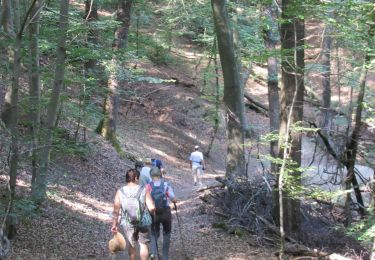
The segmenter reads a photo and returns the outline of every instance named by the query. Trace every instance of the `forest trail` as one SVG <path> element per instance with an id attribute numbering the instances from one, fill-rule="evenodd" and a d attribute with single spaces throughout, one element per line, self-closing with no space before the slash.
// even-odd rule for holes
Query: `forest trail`
<path id="1" fill-rule="evenodd" d="M 188 158 L 195 144 L 200 144 L 204 150 L 210 137 L 210 126 L 204 123 L 204 111 L 201 109 L 208 105 L 195 90 L 173 84 L 168 84 L 160 87 L 151 85 L 135 86 L 135 91 L 140 95 L 160 89 L 158 94 L 148 99 L 146 106 L 147 113 L 143 113 L 134 106 L 131 111 L 125 107 L 127 117 L 120 118 L 119 133 L 123 134 L 121 141 L 123 145 L 135 151 L 140 157 L 162 158 L 167 173 L 165 178 L 171 183 L 179 202 L 177 214 L 179 218 L 179 223 L 175 211 L 173 211 L 173 226 L 170 253 L 171 259 L 185 259 L 185 255 L 191 259 L 269 259 L 274 257 L 264 249 L 250 244 L 248 238 L 229 234 L 225 231 L 213 228 L 212 223 L 217 222 L 212 214 L 207 214 L 207 208 L 198 196 L 203 195 L 198 192 L 199 186 L 194 186 Z M 224 174 L 224 158 L 225 150 L 222 141 L 225 137 L 223 130 L 218 136 L 214 144 L 214 148 L 209 158 L 206 158 L 207 166 L 203 179 L 203 186 L 217 183 L 214 178 Z M 115 259 L 122 259 L 126 257 L 126 253 L 122 253 Z M 161 252 L 162 237 L 160 237 L 158 243 Z M 191 113 L 183 116 L 185 110 Z M 159 67 L 159 73 L 164 69 Z"/>
<path id="2" fill-rule="evenodd" d="M 256 237 L 239 236 L 228 234 L 225 230 L 212 228 L 212 223 L 218 222 L 201 200 L 192 179 L 188 158 L 195 144 L 199 144 L 204 149 L 208 145 L 212 132 L 211 115 L 207 112 L 213 109 L 207 101 L 201 98 L 196 88 L 189 88 L 181 84 L 170 83 L 152 84 L 144 82 L 125 86 L 121 90 L 136 93 L 133 101 L 127 97 L 122 99 L 117 131 L 120 144 L 123 150 L 139 158 L 153 157 L 162 159 L 167 173 L 167 180 L 171 182 L 178 199 L 178 213 L 180 224 L 173 210 L 173 227 L 170 251 L 171 259 L 186 259 L 185 254 L 191 259 L 271 259 L 276 249 L 261 247 L 257 242 Z M 124 184 L 126 170 L 134 166 L 134 162 L 120 157 L 113 147 L 99 136 L 90 131 L 88 135 L 89 153 L 78 156 L 55 156 L 51 168 L 49 179 L 52 184 L 48 188 L 48 200 L 42 206 L 38 214 L 25 219 L 19 230 L 19 234 L 14 242 L 10 259 L 110 259 L 107 244 L 111 236 L 111 215 L 115 191 Z M 208 166 L 203 180 L 204 186 L 215 182 L 214 177 L 224 174 L 225 132 L 221 126 L 214 143 L 210 157 L 206 159 Z M 188 69 L 183 70 L 179 67 L 162 67 L 151 64 L 138 64 L 146 70 L 150 77 L 159 77 L 163 79 L 169 79 L 173 77 L 181 78 L 185 81 L 191 80 L 192 76 L 187 74 Z M 19 193 L 28 196 L 30 177 L 25 170 L 19 176 L 18 184 Z M 126 252 L 117 254 L 116 259 L 128 259 Z"/>

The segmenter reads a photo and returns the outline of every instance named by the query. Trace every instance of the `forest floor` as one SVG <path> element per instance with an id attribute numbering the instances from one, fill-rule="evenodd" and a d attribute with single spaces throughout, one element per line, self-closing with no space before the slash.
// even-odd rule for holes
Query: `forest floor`
<path id="1" fill-rule="evenodd" d="M 205 150 L 212 135 L 212 116 L 207 112 L 213 109 L 207 100 L 202 99 L 196 87 L 187 87 L 189 82 L 194 86 L 192 71 L 188 63 L 181 62 L 181 56 L 174 66 L 157 66 L 150 63 L 137 64 L 147 70 L 147 76 L 167 79 L 176 78 L 183 84 L 167 83 L 157 84 L 139 83 L 129 86 L 123 85 L 121 90 L 133 90 L 137 97 L 132 101 L 122 99 L 117 131 L 119 140 L 123 150 L 140 158 L 153 157 L 163 159 L 167 174 L 167 180 L 171 182 L 178 199 L 178 215 L 181 222 L 177 221 L 176 212 L 173 212 L 173 228 L 170 252 L 171 259 L 185 259 L 186 255 L 191 259 L 272 259 L 277 248 L 264 247 L 252 238 L 245 236 L 240 237 L 212 227 L 217 218 L 208 212 L 204 204 L 199 198 L 198 188 L 194 187 L 188 159 L 194 145 L 198 144 Z M 112 203 L 116 189 L 124 185 L 126 169 L 134 166 L 134 162 L 120 158 L 112 146 L 88 129 L 89 153 L 81 156 L 54 156 L 51 165 L 48 190 L 48 199 L 42 206 L 39 212 L 21 221 L 16 239 L 12 243 L 11 259 L 109 259 L 107 244 L 110 238 Z M 208 166 L 204 176 L 204 186 L 214 182 L 214 177 L 224 175 L 225 145 L 225 130 L 221 127 L 214 143 L 210 157 L 206 159 Z M 26 197 L 30 190 L 30 178 L 29 169 L 25 168 L 19 175 L 17 193 Z M 127 259 L 127 253 L 120 253 L 116 259 Z"/>

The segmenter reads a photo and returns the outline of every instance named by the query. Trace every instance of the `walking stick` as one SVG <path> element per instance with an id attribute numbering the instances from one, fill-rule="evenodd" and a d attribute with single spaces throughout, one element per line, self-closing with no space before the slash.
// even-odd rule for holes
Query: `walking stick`
<path id="1" fill-rule="evenodd" d="M 182 227 L 180 218 L 177 211 L 177 206 L 175 202 L 173 202 L 176 215 L 178 226 L 179 233 L 180 237 L 181 247 L 182 245 L 183 254 L 185 259 L 189 259 L 184 242 L 184 240 L 182 232 Z"/>

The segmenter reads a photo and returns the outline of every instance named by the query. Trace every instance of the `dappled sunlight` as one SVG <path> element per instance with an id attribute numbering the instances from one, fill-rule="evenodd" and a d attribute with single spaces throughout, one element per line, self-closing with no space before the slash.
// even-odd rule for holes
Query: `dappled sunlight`
<path id="1" fill-rule="evenodd" d="M 76 1 L 72 1 L 72 5 L 76 7 L 78 9 L 82 11 L 86 10 L 85 9 L 85 5 L 86 4 L 82 3 Z M 97 11 L 100 16 L 108 17 L 113 16 L 113 14 L 109 12 L 105 11 L 102 9 L 101 9 Z"/>
<path id="2" fill-rule="evenodd" d="M 30 188 L 30 184 L 29 184 L 23 180 L 19 178 L 18 178 L 16 182 L 16 185 L 17 187 Z M 7 175 L 0 175 L 0 182 L 3 183 L 8 183 L 9 179 L 9 176 Z"/>
<path id="3" fill-rule="evenodd" d="M 153 131 L 153 134 L 150 134 L 150 137 L 159 139 L 165 141 L 166 141 L 177 147 L 179 145 L 178 142 L 177 142 L 170 137 L 164 136 L 166 135 L 161 135 L 162 133 L 157 131 Z"/>
<path id="4" fill-rule="evenodd" d="M 87 195 L 79 191 L 75 191 L 67 188 L 61 185 L 56 185 L 52 186 L 49 186 L 48 198 L 53 201 L 57 203 L 62 203 L 70 209 L 70 210 L 101 221 L 109 221 L 109 215 L 112 209 L 112 202 L 107 202 L 101 201 L 96 198 Z"/>
<path id="5" fill-rule="evenodd" d="M 161 156 L 163 157 L 170 162 L 175 163 L 177 163 L 178 162 L 176 158 L 172 156 L 169 155 L 163 151 L 161 151 L 161 150 L 150 146 L 146 144 L 144 146 L 151 152 L 154 154 L 159 155 L 157 156 Z"/>
<path id="6" fill-rule="evenodd" d="M 76 201 L 74 201 L 70 200 L 58 195 L 54 194 L 53 196 L 49 196 L 49 199 L 59 203 L 63 203 L 65 205 L 71 210 L 95 219 L 102 221 L 109 221 L 110 219 L 109 213 L 110 213 L 109 209 L 113 206 L 112 205 L 108 203 L 104 203 L 97 201 L 96 200 L 97 206 L 98 207 L 94 208 L 90 205 L 92 204 L 87 204 Z M 91 198 L 86 198 L 88 197 L 84 198 L 88 201 L 93 201 L 93 199 Z M 104 209 L 107 211 L 99 211 L 102 210 Z"/>

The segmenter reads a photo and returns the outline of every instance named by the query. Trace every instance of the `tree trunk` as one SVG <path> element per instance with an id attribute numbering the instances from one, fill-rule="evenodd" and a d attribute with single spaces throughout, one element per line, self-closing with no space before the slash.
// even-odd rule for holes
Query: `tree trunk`
<path id="1" fill-rule="evenodd" d="M 278 81 L 278 77 L 277 58 L 274 56 L 269 56 L 267 62 L 267 66 L 268 76 L 267 80 L 268 90 L 269 113 L 270 125 L 270 132 L 277 134 L 279 129 L 279 117 L 280 109 L 279 98 Z M 279 39 L 279 35 L 277 33 L 277 25 L 275 20 L 276 18 L 274 7 L 271 5 L 264 10 L 264 14 L 268 21 L 263 35 L 264 41 L 265 46 L 269 54 L 274 52 L 276 48 L 276 45 Z M 272 157 L 276 158 L 278 155 L 278 140 L 270 141 L 270 153 Z M 275 173 L 278 171 L 276 163 L 271 163 L 271 172 Z"/>
<path id="2" fill-rule="evenodd" d="M 13 51 L 13 58 L 12 62 L 13 66 L 12 82 L 12 86 L 8 95 L 9 101 L 10 101 L 8 109 L 8 114 L 6 123 L 12 135 L 11 142 L 10 164 L 9 171 L 10 198 L 10 200 L 12 203 L 15 193 L 17 174 L 18 163 L 19 157 L 19 149 L 18 145 L 19 140 L 18 131 L 18 119 L 19 115 L 18 98 L 20 85 L 19 84 L 19 80 L 21 72 L 21 57 L 22 31 L 17 33 L 15 39 L 15 43 Z M 18 26 L 20 24 L 19 1 L 15 1 L 15 21 Z"/>
<path id="3" fill-rule="evenodd" d="M 97 0 L 85 0 L 85 20 L 89 22 L 98 20 L 97 4 Z M 91 27 L 89 23 L 88 25 L 89 29 L 87 35 L 87 41 L 89 46 L 92 45 L 96 45 L 98 42 L 98 33 L 96 29 L 92 28 Z M 90 71 L 93 71 L 97 62 L 96 60 L 90 59 L 85 64 L 85 76 L 88 76 L 90 73 Z"/>
<path id="4" fill-rule="evenodd" d="M 215 109 L 214 126 L 213 133 L 210 141 L 205 155 L 208 157 L 212 148 L 214 140 L 215 140 L 219 127 L 219 116 L 220 96 L 220 89 L 219 74 L 217 56 L 217 45 L 216 36 L 213 43 L 212 54 L 214 62 L 215 76 Z"/>
<path id="5" fill-rule="evenodd" d="M 12 0 L 3 0 L 2 5 L 1 25 L 3 28 L 5 33 L 9 34 L 14 36 L 15 32 L 14 28 L 13 11 L 12 4 Z"/>
<path id="6" fill-rule="evenodd" d="M 117 49 L 122 48 L 127 48 L 128 41 L 128 37 L 131 20 L 131 9 L 133 1 L 134 0 L 120 0 L 118 5 L 117 12 L 117 21 L 121 22 L 121 26 L 116 30 L 115 35 L 115 39 L 113 45 L 113 47 Z"/>
<path id="7" fill-rule="evenodd" d="M 360 88 L 357 100 L 357 107 L 355 117 L 355 125 L 351 137 L 347 143 L 346 154 L 345 153 L 346 159 L 347 175 L 345 181 L 346 190 L 348 191 L 347 196 L 347 201 L 349 200 L 351 185 L 353 185 L 357 201 L 360 206 L 360 212 L 363 216 L 365 212 L 364 208 L 364 204 L 361 193 L 359 189 L 358 182 L 355 176 L 355 169 L 356 157 L 358 149 L 358 144 L 360 137 L 360 133 L 362 122 L 362 114 L 364 98 L 365 94 L 366 80 L 368 69 L 368 64 L 370 64 L 370 55 L 366 55 L 365 61 L 360 78 Z M 351 216 L 347 215 L 346 225 L 349 226 L 351 221 Z M 351 214 L 351 210 L 347 208 L 350 206 L 347 202 L 346 209 L 347 214 Z"/>
<path id="8" fill-rule="evenodd" d="M 365 214 L 365 210 L 361 192 L 355 175 L 355 169 L 356 157 L 358 150 L 358 143 L 360 138 L 360 134 L 362 123 L 362 113 L 363 109 L 366 86 L 366 80 L 369 66 L 371 63 L 373 54 L 371 51 L 367 51 L 364 63 L 359 81 L 360 82 L 359 91 L 357 99 L 357 105 L 354 122 L 354 128 L 351 137 L 348 141 L 346 146 L 345 159 L 346 159 L 345 164 L 347 168 L 347 175 L 345 180 L 345 184 L 347 192 L 346 210 L 347 214 L 346 224 L 348 227 L 351 223 L 351 212 L 349 207 L 349 203 L 351 200 L 351 194 L 349 193 L 352 184 L 354 190 L 357 201 L 360 207 L 359 210 L 362 216 Z M 375 20 L 375 14 L 372 9 L 369 12 L 369 18 L 372 22 L 368 31 L 369 39 L 373 38 L 375 34 L 375 28 L 374 24 Z M 369 41 L 367 46 L 372 46 L 373 42 Z"/>
<path id="9" fill-rule="evenodd" d="M 21 66 L 21 59 L 20 55 L 21 49 L 21 38 L 17 34 L 14 47 L 12 85 L 10 99 L 10 106 L 8 112 L 8 118 L 7 125 L 12 135 L 11 142 L 10 164 L 9 171 L 10 197 L 10 201 L 14 201 L 13 200 L 15 193 L 16 181 L 17 177 L 17 173 L 19 154 L 18 141 L 19 143 L 18 130 L 18 105 L 19 81 Z"/>
<path id="10" fill-rule="evenodd" d="M 280 128 L 279 126 L 280 139 L 279 144 L 283 144 L 285 139 L 290 135 L 290 149 L 288 153 L 290 159 L 296 163 L 291 172 L 287 183 L 284 184 L 286 188 L 283 192 L 284 202 L 284 226 L 286 234 L 290 234 L 299 230 L 299 210 L 300 204 L 298 199 L 289 195 L 287 191 L 289 187 L 293 187 L 300 185 L 301 172 L 296 169 L 301 166 L 301 133 L 291 130 L 288 126 L 289 123 L 292 127 L 295 123 L 303 120 L 304 74 L 304 51 L 303 47 L 304 43 L 304 21 L 292 16 L 288 10 L 292 5 L 294 9 L 299 3 L 293 0 L 286 0 L 282 2 L 282 18 L 284 22 L 281 25 L 280 33 L 281 37 L 282 59 L 281 65 L 282 77 L 282 83 L 280 95 Z M 279 154 L 281 158 L 284 154 L 283 149 L 280 145 Z M 288 119 L 290 111 L 290 123 Z"/>
<path id="11" fill-rule="evenodd" d="M 12 1 L 10 0 L 4 0 L 3 2 L 2 9 L 3 7 L 2 14 L 2 19 L 1 24 L 4 29 L 5 33 L 12 38 L 16 38 L 14 27 L 14 19 L 13 14 Z M 11 110 L 12 88 L 8 88 L 6 91 L 1 117 L 4 123 L 8 126 L 10 120 Z M 14 63 L 14 55 L 15 57 L 14 49 L 10 47 L 8 47 L 7 51 L 8 61 L 10 64 L 11 70 Z"/>
<path id="12" fill-rule="evenodd" d="M 39 46 L 38 42 L 40 21 L 40 14 L 39 10 L 42 4 L 43 4 L 43 0 L 37 0 L 36 4 L 31 12 L 31 17 L 35 17 L 33 21 L 29 26 L 29 84 L 30 106 L 30 111 L 29 113 L 31 125 L 30 127 L 30 131 L 32 142 L 32 178 L 31 183 L 33 184 L 38 173 L 38 168 L 37 164 L 38 158 L 38 143 L 40 123 L 40 76 L 39 53 Z"/>
<path id="13" fill-rule="evenodd" d="M 13 68 L 12 79 L 12 86 L 10 90 L 9 101 L 9 108 L 7 118 L 7 125 L 12 135 L 11 142 L 10 161 L 9 174 L 10 196 L 10 201 L 12 204 L 15 193 L 19 155 L 19 149 L 18 145 L 19 140 L 18 125 L 19 111 L 18 102 L 18 98 L 20 86 L 19 82 L 21 71 L 21 54 L 23 31 L 25 27 L 26 22 L 31 10 L 35 5 L 35 0 L 32 3 L 30 8 L 27 12 L 23 21 L 22 26 L 20 21 L 19 4 L 19 0 L 14 1 L 15 7 L 15 21 L 19 30 L 16 35 L 12 59 Z"/>
<path id="14" fill-rule="evenodd" d="M 241 80 L 240 68 L 234 47 L 231 29 L 229 25 L 229 22 L 225 0 L 211 0 L 216 31 L 221 64 L 224 80 L 224 103 L 226 107 L 227 127 L 227 137 L 228 141 L 227 156 L 226 177 L 230 179 L 234 179 L 238 176 L 245 175 L 244 135 L 243 127 L 244 125 L 244 92 Z"/>
<path id="15" fill-rule="evenodd" d="M 105 99 L 104 109 L 104 117 L 103 121 L 99 123 L 97 130 L 99 132 L 108 140 L 112 142 L 117 151 L 121 151 L 116 136 L 116 129 L 118 113 L 119 101 L 118 91 L 117 89 L 119 85 L 118 72 L 121 66 L 117 60 L 115 53 L 111 62 L 111 68 L 110 75 L 108 81 L 108 93 Z M 119 3 L 117 13 L 117 20 L 123 23 L 121 25 L 116 31 L 115 34 L 115 39 L 113 45 L 114 51 L 127 47 L 128 35 L 131 19 L 131 9 L 133 1 L 131 0 L 124 0 Z M 100 125 L 102 128 L 100 129 Z"/>
<path id="16" fill-rule="evenodd" d="M 108 95 L 105 101 L 105 111 L 103 124 L 102 135 L 104 137 L 108 140 L 112 141 L 112 142 L 116 140 L 116 128 L 118 113 L 119 102 L 118 91 L 119 82 L 117 77 L 120 65 L 118 63 L 117 59 L 114 57 L 111 62 L 111 73 L 109 77 L 108 84 Z"/>
<path id="17" fill-rule="evenodd" d="M 52 132 L 56 117 L 59 98 L 64 79 L 66 48 L 66 41 L 68 25 L 69 19 L 68 21 L 69 0 L 60 0 L 60 7 L 59 30 L 59 38 L 56 56 L 56 65 L 52 93 L 49 101 L 47 113 L 46 125 L 42 135 L 43 147 L 41 150 L 39 175 L 36 177 L 34 185 L 32 188 L 32 194 L 35 201 L 39 203 L 43 201 L 46 195 L 47 181 L 46 177 L 47 177 L 50 149 L 52 142 Z"/>
<path id="18" fill-rule="evenodd" d="M 326 135 L 331 131 L 329 126 L 331 122 L 332 118 L 331 117 L 332 113 L 331 108 L 331 86 L 330 82 L 331 72 L 331 51 L 332 47 L 331 28 L 330 24 L 326 26 L 323 38 L 322 47 L 322 52 L 321 61 L 323 69 L 322 76 L 323 93 L 322 100 L 322 121 L 320 125 Z"/>

